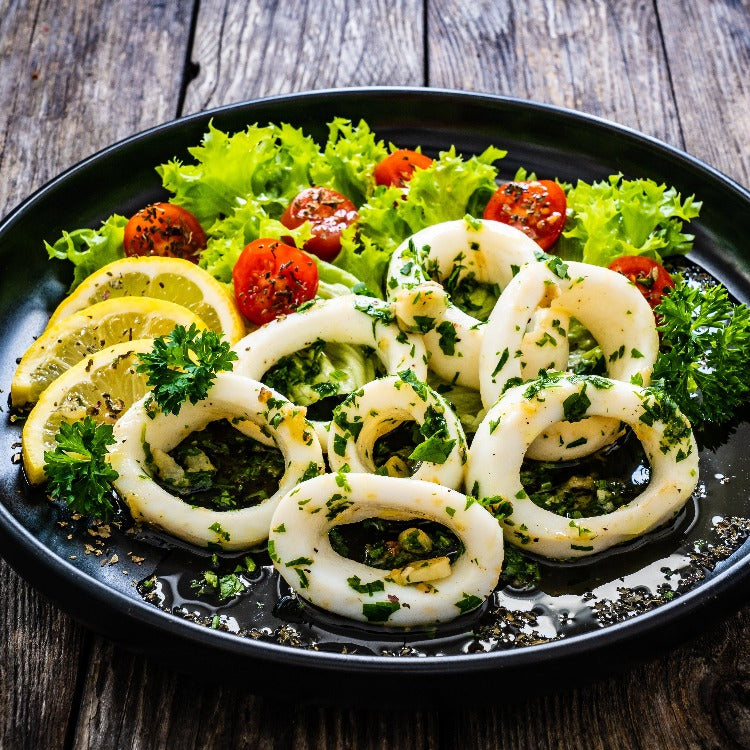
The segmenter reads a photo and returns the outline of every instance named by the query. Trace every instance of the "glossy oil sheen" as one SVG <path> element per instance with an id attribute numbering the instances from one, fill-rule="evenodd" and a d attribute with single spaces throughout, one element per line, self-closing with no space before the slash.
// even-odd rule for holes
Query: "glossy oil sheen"
<path id="1" fill-rule="evenodd" d="M 483 609 L 435 630 L 400 634 L 356 625 L 302 606 L 268 566 L 263 553 L 254 554 L 260 567 L 247 576 L 248 593 L 223 605 L 196 595 L 190 583 L 210 563 L 209 558 L 150 533 L 131 535 L 126 521 L 85 554 L 86 530 L 73 531 L 64 512 L 28 488 L 13 456 L 19 453 L 20 426 L 11 422 L 6 407 L 0 428 L 4 461 L 0 479 L 0 537 L 3 555 L 32 583 L 89 626 L 129 646 L 189 670 L 223 678 L 252 669 L 259 691 L 295 680 L 323 699 L 319 685 L 340 699 L 375 694 L 395 678 L 419 686 L 425 696 L 444 694 L 462 682 L 477 688 L 484 679 L 495 685 L 494 695 L 547 684 L 577 665 L 575 680 L 613 669 L 650 648 L 673 642 L 674 636 L 695 630 L 695 614 L 717 615 L 735 600 L 750 566 L 742 534 L 724 551 L 732 556 L 716 565 L 696 553 L 696 542 L 720 545 L 715 523 L 723 517 L 750 517 L 750 426 L 742 414 L 728 430 L 701 434 L 701 485 L 694 499 L 669 528 L 589 561 L 545 566 L 539 590 L 500 590 Z M 694 194 L 704 202 L 700 220 L 693 223 L 697 246 L 691 257 L 727 285 L 742 302 L 750 300 L 750 261 L 742 231 L 750 204 L 747 192 L 694 160 L 635 133 L 575 113 L 497 97 L 422 90 L 375 90 L 318 93 L 276 98 L 197 115 L 129 139 L 71 170 L 28 201 L 0 227 L 0 260 L 5 270 L 0 300 L 0 386 L 7 394 L 16 360 L 42 328 L 71 280 L 65 265 L 47 261 L 41 240 L 54 241 L 63 229 L 96 225 L 114 211 L 128 215 L 150 201 L 165 198 L 153 166 L 175 156 L 187 159 L 186 148 L 199 142 L 210 117 L 219 129 L 237 130 L 252 122 L 289 122 L 323 139 L 331 117 L 365 118 L 380 138 L 408 148 L 420 145 L 430 155 L 453 144 L 466 155 L 494 144 L 510 151 L 499 172 L 509 178 L 520 164 L 546 177 L 593 180 L 618 171 L 629 177 L 647 176 L 673 185 L 684 195 Z M 138 583 L 157 575 L 155 599 L 165 608 L 189 617 L 177 617 L 145 601 Z M 690 581 L 674 600 L 653 608 L 659 586 L 679 587 L 679 580 Z M 191 618 L 245 633 L 245 638 L 191 623 Z"/>

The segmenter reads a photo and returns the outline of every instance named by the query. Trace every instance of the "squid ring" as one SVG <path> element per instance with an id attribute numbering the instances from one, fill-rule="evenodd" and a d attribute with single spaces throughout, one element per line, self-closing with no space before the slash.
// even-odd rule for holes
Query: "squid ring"
<path id="1" fill-rule="evenodd" d="M 480 391 L 484 407 L 490 408 L 509 383 L 526 381 L 538 373 L 526 367 L 522 341 L 527 328 L 542 311 L 552 318 L 575 317 L 591 332 L 602 350 L 611 379 L 648 385 L 659 345 L 653 312 L 641 293 L 622 275 L 608 269 L 575 262 L 563 264 L 549 261 L 526 266 L 516 276 L 504 291 L 488 320 L 479 361 Z M 590 454 L 613 441 L 620 431 L 619 421 L 595 418 L 571 425 L 557 425 L 543 432 L 531 447 L 529 457 L 548 461 L 573 459 Z M 566 338 L 566 332 L 554 326 L 551 336 L 558 344 Z"/>
<path id="2" fill-rule="evenodd" d="M 371 382 L 351 395 L 335 410 L 328 439 L 328 458 L 332 471 L 337 471 L 346 465 L 351 472 L 376 473 L 376 467 L 373 458 L 373 452 L 376 441 L 405 421 L 416 421 L 422 425 L 421 430 L 432 447 L 431 455 L 417 460 L 421 461 L 412 478 L 437 483 L 456 489 L 462 485 L 466 455 L 466 439 L 459 420 L 446 400 L 427 385 L 416 380 L 409 370 L 394 376 L 386 377 Z"/>
<path id="3" fill-rule="evenodd" d="M 471 447 L 467 471 L 467 483 L 478 497 L 497 497 L 510 503 L 513 511 L 502 521 L 507 542 L 553 559 L 577 558 L 595 553 L 648 532 L 671 519 L 689 498 L 698 481 L 698 451 L 689 422 L 671 403 L 638 386 L 595 376 L 562 376 L 558 375 L 511 388 L 489 411 L 479 428 Z M 533 440 L 546 427 L 567 417 L 583 418 L 590 415 L 600 415 L 627 422 L 643 445 L 651 466 L 650 482 L 646 489 L 632 501 L 608 514 L 574 519 L 561 516 L 537 506 L 525 492 L 520 477 L 521 462 Z"/>
<path id="4" fill-rule="evenodd" d="M 267 371 L 282 358 L 309 347 L 319 340 L 372 347 L 388 374 L 395 374 L 406 369 L 412 369 L 420 380 L 425 380 L 427 371 L 427 356 L 422 338 L 403 333 L 398 327 L 390 305 L 382 300 L 358 295 L 347 295 L 316 302 L 310 308 L 277 319 L 250 333 L 233 346 L 238 355 L 233 372 L 260 381 Z M 328 422 L 311 421 L 322 446 L 327 446 Z"/>
<path id="5" fill-rule="evenodd" d="M 110 462 L 120 476 L 113 484 L 130 509 L 134 518 L 160 528 L 183 540 L 202 546 L 217 545 L 226 550 L 247 549 L 268 538 L 270 519 L 281 497 L 304 478 L 324 471 L 322 451 L 313 429 L 304 417 L 304 411 L 261 383 L 233 374 L 223 373 L 218 375 L 206 398 L 194 404 L 184 403 L 178 415 L 158 411 L 152 418 L 145 409 L 148 396 L 133 405 L 114 426 L 115 443 L 110 449 Z M 228 419 L 241 432 L 255 438 L 258 428 L 282 451 L 286 466 L 277 491 L 257 505 L 237 510 L 220 511 L 191 505 L 162 487 L 150 476 L 148 451 L 169 452 L 193 432 L 202 429 L 211 422 L 223 418 Z"/>
<path id="6" fill-rule="evenodd" d="M 268 544 L 271 557 L 278 572 L 304 599 L 321 608 L 355 620 L 392 626 L 410 626 L 449 621 L 481 605 L 497 584 L 503 561 L 503 531 L 493 516 L 477 503 L 468 502 L 466 496 L 447 487 L 408 478 L 385 477 L 372 474 L 337 473 L 321 476 L 302 483 L 283 498 L 273 516 Z M 391 571 L 375 568 L 341 556 L 331 546 L 328 533 L 333 527 L 375 517 L 392 520 L 431 519 L 449 528 L 461 539 L 465 550 L 439 579 L 412 583 L 401 577 L 406 569 Z"/>
<path id="7" fill-rule="evenodd" d="M 449 280 L 459 281 L 470 278 L 482 283 L 496 284 L 503 290 L 524 264 L 535 262 L 535 252 L 539 251 L 538 245 L 521 231 L 502 223 L 489 220 L 462 219 L 440 223 L 423 229 L 410 237 L 398 247 L 391 258 L 386 286 L 399 318 L 408 329 L 423 333 L 427 350 L 431 352 L 430 368 L 444 380 L 479 389 L 479 359 L 485 324 L 453 305 L 446 289 Z M 443 280 L 442 284 L 429 280 L 426 267 Z M 567 351 L 556 360 L 559 370 L 567 361 Z"/>

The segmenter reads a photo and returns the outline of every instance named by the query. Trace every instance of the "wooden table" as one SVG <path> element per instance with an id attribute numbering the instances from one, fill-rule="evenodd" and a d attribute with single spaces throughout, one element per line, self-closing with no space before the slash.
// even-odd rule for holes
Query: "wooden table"
<path id="1" fill-rule="evenodd" d="M 125 0 L 0 0 L 0 213 L 4 213 L 61 170 L 118 139 L 186 113 L 267 94 L 356 85 L 412 85 L 496 92 L 574 108 L 631 126 L 700 157 L 745 185 L 750 184 L 750 0 L 524 0 L 366 0 L 285 0 L 136 2 Z M 388 712 L 377 709 L 299 708 L 253 695 L 251 674 L 246 691 L 200 683 L 126 651 L 89 632 L 40 597 L 0 561 L 0 744 L 4 748 L 110 747 L 385 748 L 715 748 L 750 747 L 750 604 L 724 621 L 696 624 L 695 639 L 622 674 L 587 686 L 493 708 Z"/>

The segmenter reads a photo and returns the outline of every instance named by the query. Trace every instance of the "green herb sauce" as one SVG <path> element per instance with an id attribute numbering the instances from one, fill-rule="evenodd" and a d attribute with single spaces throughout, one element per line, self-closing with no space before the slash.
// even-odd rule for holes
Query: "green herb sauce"
<path id="1" fill-rule="evenodd" d="M 462 542 L 452 531 L 437 522 L 419 519 L 404 521 L 394 521 L 377 518 L 372 518 L 355 523 L 336 526 L 329 533 L 329 539 L 334 550 L 342 556 L 378 569 L 391 570 L 421 560 L 439 557 L 449 557 L 451 564 L 465 551 Z"/>
<path id="2" fill-rule="evenodd" d="M 278 490 L 279 482 L 285 471 L 285 461 L 278 447 L 264 445 L 240 432 L 226 420 L 218 420 L 210 423 L 202 430 L 192 433 L 168 454 L 182 471 L 165 472 L 159 465 L 153 466 L 155 480 L 168 491 L 181 496 L 193 505 L 219 510 L 234 510 L 256 505 L 269 497 Z"/>
<path id="3" fill-rule="evenodd" d="M 522 466 L 521 477 L 524 489 L 535 504 L 559 515 L 571 518 L 591 517 L 609 513 L 630 502 L 644 490 L 650 479 L 650 466 L 640 443 L 631 433 L 612 448 L 603 450 L 580 461 L 552 463 L 525 460 Z"/>

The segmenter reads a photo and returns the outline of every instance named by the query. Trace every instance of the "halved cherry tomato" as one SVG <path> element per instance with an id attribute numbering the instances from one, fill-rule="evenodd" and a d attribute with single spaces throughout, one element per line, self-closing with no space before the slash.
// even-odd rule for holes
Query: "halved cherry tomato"
<path id="1" fill-rule="evenodd" d="M 537 243 L 543 250 L 547 250 L 556 242 L 562 231 L 565 223 L 567 203 L 564 191 L 556 182 L 547 180 L 510 182 L 502 184 L 489 200 L 483 215 L 485 219 L 500 221 L 521 230 Z"/>
<path id="2" fill-rule="evenodd" d="M 126 256 L 144 256 L 151 255 L 177 257 L 187 259 L 197 263 L 199 254 L 206 246 L 206 235 L 195 216 L 187 210 L 177 205 L 166 203 L 155 203 L 147 206 L 132 216 L 126 224 L 124 232 L 124 247 Z"/>
<path id="3" fill-rule="evenodd" d="M 609 268 L 627 277 L 642 293 L 653 309 L 660 303 L 665 293 L 675 285 L 669 273 L 662 265 L 650 258 L 643 256 L 623 256 L 610 263 Z"/>
<path id="4" fill-rule="evenodd" d="M 418 152 L 406 149 L 400 149 L 395 151 L 381 161 L 374 169 L 375 182 L 380 185 L 403 187 L 412 177 L 415 168 L 425 169 L 431 165 L 433 161 L 430 157 Z"/>
<path id="5" fill-rule="evenodd" d="M 320 187 L 312 187 L 304 190 L 297 195 L 286 209 L 280 220 L 283 225 L 290 229 L 297 228 L 308 220 L 312 225 L 312 237 L 304 244 L 304 249 L 327 261 L 334 259 L 341 249 L 341 235 L 343 231 L 358 220 L 358 215 L 354 205 L 348 198 L 331 189 Z"/>
<path id="6" fill-rule="evenodd" d="M 233 278 L 235 298 L 240 311 L 252 322 L 261 325 L 283 315 L 293 312 L 299 305 L 315 297 L 318 286 L 318 271 L 314 260 L 302 251 L 274 239 L 260 238 L 250 243 L 245 247 L 233 269 Z"/>

